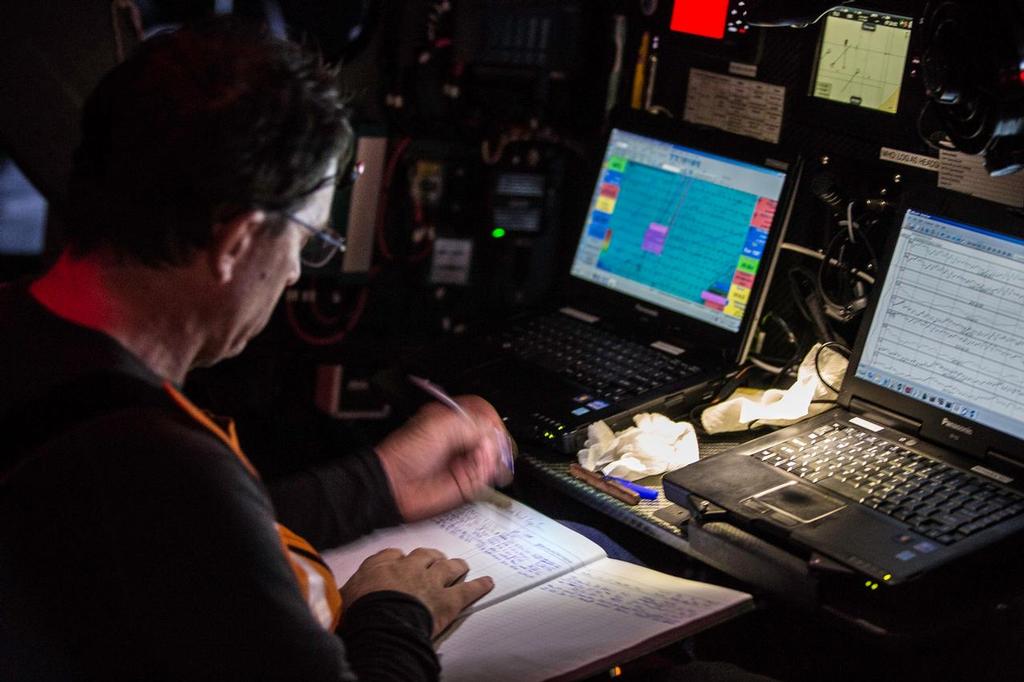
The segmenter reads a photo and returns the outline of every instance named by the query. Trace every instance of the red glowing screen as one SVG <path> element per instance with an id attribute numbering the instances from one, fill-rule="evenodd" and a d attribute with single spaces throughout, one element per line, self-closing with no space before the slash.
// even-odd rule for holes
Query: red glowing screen
<path id="1" fill-rule="evenodd" d="M 674 0 L 670 28 L 673 31 L 710 38 L 720 39 L 724 38 L 728 12 L 729 0 Z"/>

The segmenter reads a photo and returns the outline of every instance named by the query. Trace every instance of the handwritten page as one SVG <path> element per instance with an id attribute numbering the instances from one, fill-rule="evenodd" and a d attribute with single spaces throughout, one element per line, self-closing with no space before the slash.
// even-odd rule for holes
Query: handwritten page
<path id="1" fill-rule="evenodd" d="M 339 585 L 344 584 L 366 558 L 382 549 L 394 547 L 407 553 L 419 547 L 437 548 L 450 557 L 466 559 L 470 569 L 467 579 L 488 575 L 494 579 L 495 588 L 471 608 L 470 612 L 479 610 L 555 576 L 561 575 L 605 555 L 599 546 L 570 529 L 536 511 L 497 492 L 491 492 L 488 497 L 428 520 L 375 532 L 353 543 L 323 553 L 323 557 L 332 570 Z"/>
<path id="2" fill-rule="evenodd" d="M 462 557 L 470 564 L 469 578 L 490 574 L 496 587 L 435 641 L 445 682 L 543 680 L 594 673 L 615 662 L 621 662 L 730 618 L 752 606 L 752 596 L 724 588 L 670 576 L 643 567 L 609 559 L 597 544 L 539 513 L 496 492 L 483 499 L 426 521 L 376 532 L 359 541 L 323 555 L 342 585 L 369 555 L 391 546 L 409 552 L 418 547 L 435 547 L 451 557 Z"/>
<path id="3" fill-rule="evenodd" d="M 650 643 L 649 649 L 688 635 L 752 607 L 751 595 L 724 588 L 674 577 L 639 566 L 605 558 L 547 582 L 488 609 L 470 614 L 458 622 L 444 637 L 439 647 L 444 682 L 477 681 L 485 678 L 488 682 L 544 680 L 598 666 L 618 653 Z"/>

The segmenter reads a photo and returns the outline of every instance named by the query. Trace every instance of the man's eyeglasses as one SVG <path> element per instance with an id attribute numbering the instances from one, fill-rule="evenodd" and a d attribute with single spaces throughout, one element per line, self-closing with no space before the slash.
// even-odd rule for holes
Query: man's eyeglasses
<path id="1" fill-rule="evenodd" d="M 324 267 L 337 253 L 346 251 L 345 240 L 338 232 L 329 226 L 320 229 L 288 212 L 282 212 L 287 219 L 305 229 L 310 233 L 300 253 L 300 258 L 303 265 L 314 268 Z"/>
<path id="2" fill-rule="evenodd" d="M 303 247 L 300 256 L 302 264 L 314 268 L 324 267 L 337 253 L 344 252 L 346 248 L 344 237 L 331 227 L 319 228 L 297 217 L 291 213 L 284 211 L 283 215 L 288 219 L 308 231 L 310 235 Z M 354 184 L 362 174 L 365 167 L 363 162 L 355 162 L 349 173 L 330 178 L 338 189 L 343 189 Z"/>

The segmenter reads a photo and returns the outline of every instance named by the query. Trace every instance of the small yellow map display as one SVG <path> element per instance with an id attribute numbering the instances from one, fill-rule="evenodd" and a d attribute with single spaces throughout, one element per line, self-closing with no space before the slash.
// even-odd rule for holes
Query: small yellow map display
<path id="1" fill-rule="evenodd" d="M 822 35 L 813 92 L 816 97 L 896 114 L 913 22 L 911 18 L 873 12 L 848 7 L 832 11 L 826 19 Z"/>

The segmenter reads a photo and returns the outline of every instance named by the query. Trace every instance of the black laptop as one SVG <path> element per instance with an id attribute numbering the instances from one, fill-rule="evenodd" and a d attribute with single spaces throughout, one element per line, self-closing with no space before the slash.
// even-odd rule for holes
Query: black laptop
<path id="1" fill-rule="evenodd" d="M 674 137 L 635 126 L 613 128 L 608 136 L 586 216 L 582 222 L 564 296 L 541 313 L 508 321 L 420 364 L 418 369 L 450 390 L 478 393 L 493 402 L 517 438 L 538 441 L 568 453 L 582 447 L 588 424 L 603 418 L 615 429 L 628 422 L 631 415 L 650 409 L 676 416 L 714 387 L 748 350 L 752 324 L 757 318 L 765 282 L 769 279 L 789 209 L 794 164 L 771 160 L 772 148 L 703 131 L 674 130 Z"/>
<path id="2" fill-rule="evenodd" d="M 1019 533 L 1024 527 L 1024 498 L 1020 479 L 1024 473 L 1024 218 L 1004 207 L 931 188 L 907 195 L 901 208 L 895 234 L 887 250 L 889 262 L 884 280 L 876 283 L 873 300 L 866 313 L 836 408 L 809 420 L 666 475 L 664 482 L 667 497 L 681 504 L 694 504 L 691 495 L 723 507 L 737 524 L 799 551 L 815 552 L 882 583 L 897 584 Z"/>

